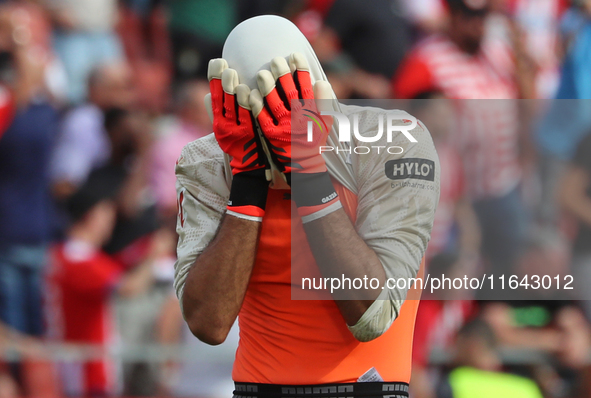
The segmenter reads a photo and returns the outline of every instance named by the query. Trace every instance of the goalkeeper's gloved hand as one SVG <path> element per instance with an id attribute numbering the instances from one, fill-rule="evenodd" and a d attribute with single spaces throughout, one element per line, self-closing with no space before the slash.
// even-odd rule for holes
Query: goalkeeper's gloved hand
<path id="1" fill-rule="evenodd" d="M 231 157 L 230 165 L 232 170 L 233 178 L 227 210 L 228 214 L 245 219 L 261 222 L 264 215 L 269 183 L 266 177 L 266 170 L 269 165 L 261 144 L 260 136 L 255 126 L 249 103 L 250 90 L 246 84 L 239 84 L 237 71 L 228 68 L 227 62 L 223 59 L 213 59 L 209 62 L 208 71 L 208 78 L 210 83 L 211 99 L 211 109 L 213 116 L 213 128 L 216 139 L 222 150 Z"/>
<path id="2" fill-rule="evenodd" d="M 325 145 L 332 123 L 332 118 L 320 115 L 315 99 L 334 100 L 331 85 L 324 81 L 318 81 L 312 86 L 308 63 L 302 54 L 294 53 L 289 56 L 289 65 L 283 57 L 276 57 L 271 62 L 271 72 L 262 69 L 257 75 L 258 90 L 252 90 L 250 97 L 250 104 L 254 115 L 257 119 L 267 143 L 273 163 L 285 174 L 287 181 L 292 188 L 292 196 L 304 223 L 323 216 L 341 207 L 339 200 L 327 170 L 325 162 L 319 148 Z M 312 135 L 309 139 L 308 122 L 311 123 Z"/>

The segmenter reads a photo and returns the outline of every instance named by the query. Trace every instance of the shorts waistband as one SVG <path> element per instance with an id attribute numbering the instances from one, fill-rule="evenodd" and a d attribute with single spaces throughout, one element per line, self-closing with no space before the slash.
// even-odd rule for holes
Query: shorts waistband
<path id="1" fill-rule="evenodd" d="M 235 389 L 233 398 L 297 398 L 301 397 L 312 398 L 355 398 L 359 397 L 368 398 L 406 398 L 409 396 L 408 391 L 409 387 L 408 383 L 398 382 L 366 382 L 362 383 L 325 384 L 319 385 L 281 385 L 246 383 L 235 383 Z"/>

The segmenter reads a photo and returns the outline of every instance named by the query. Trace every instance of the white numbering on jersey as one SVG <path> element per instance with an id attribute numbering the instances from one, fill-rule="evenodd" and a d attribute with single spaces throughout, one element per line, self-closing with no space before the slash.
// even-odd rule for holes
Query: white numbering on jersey
<path id="1" fill-rule="evenodd" d="M 177 199 L 177 212 L 178 224 L 179 222 L 181 228 L 183 228 L 184 227 L 185 219 L 184 203 L 185 193 L 185 189 L 182 189 L 179 193 Z"/>

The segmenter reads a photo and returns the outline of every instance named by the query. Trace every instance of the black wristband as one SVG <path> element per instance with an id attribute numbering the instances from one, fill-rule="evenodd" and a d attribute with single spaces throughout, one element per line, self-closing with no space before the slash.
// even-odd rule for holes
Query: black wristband
<path id="1" fill-rule="evenodd" d="M 292 197 L 295 202 L 297 207 L 312 206 L 322 205 L 328 203 L 338 197 L 330 176 L 328 172 L 323 172 L 319 173 L 291 173 L 291 190 Z"/>
<path id="2" fill-rule="evenodd" d="M 265 169 L 259 169 L 250 171 L 238 173 L 233 176 L 228 206 L 232 207 L 245 206 L 255 206 L 264 210 L 266 205 L 269 183 L 266 178 Z"/>

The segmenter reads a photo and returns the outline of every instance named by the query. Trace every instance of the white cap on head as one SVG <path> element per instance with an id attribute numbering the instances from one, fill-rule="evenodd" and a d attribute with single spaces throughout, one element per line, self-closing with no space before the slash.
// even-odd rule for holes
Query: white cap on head
<path id="1" fill-rule="evenodd" d="M 318 80 L 328 81 L 309 42 L 298 28 L 290 21 L 282 17 L 271 15 L 264 15 L 251 18 L 237 25 L 228 36 L 224 44 L 222 56 L 228 63 L 229 67 L 237 71 L 240 83 L 248 85 L 252 89 L 257 88 L 256 73 L 263 69 L 270 70 L 270 61 L 274 58 L 279 56 L 288 59 L 291 53 L 300 53 L 305 56 L 309 64 L 312 83 Z"/>

